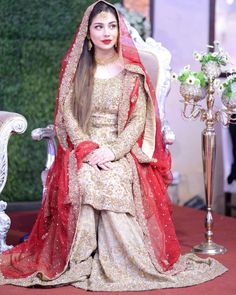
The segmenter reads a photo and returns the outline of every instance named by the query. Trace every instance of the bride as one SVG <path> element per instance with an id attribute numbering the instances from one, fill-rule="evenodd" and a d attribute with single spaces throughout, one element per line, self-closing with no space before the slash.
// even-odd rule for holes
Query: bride
<path id="1" fill-rule="evenodd" d="M 71 284 L 76 287 L 96 291 L 121 291 L 142 290 L 190 286 L 215 278 L 226 271 L 225 267 L 213 259 L 202 259 L 192 254 L 180 256 L 180 248 L 171 219 L 171 206 L 167 194 L 167 187 L 171 180 L 170 165 L 170 155 L 163 144 L 154 90 L 123 20 L 112 5 L 105 1 L 98 1 L 87 8 L 81 23 L 61 65 L 60 80 L 56 102 L 55 117 L 55 128 L 58 140 L 58 149 L 56 159 L 48 174 L 43 204 L 35 224 L 28 240 L 1 255 L 0 264 L 1 284 L 11 284 L 23 286 L 50 286 Z"/>

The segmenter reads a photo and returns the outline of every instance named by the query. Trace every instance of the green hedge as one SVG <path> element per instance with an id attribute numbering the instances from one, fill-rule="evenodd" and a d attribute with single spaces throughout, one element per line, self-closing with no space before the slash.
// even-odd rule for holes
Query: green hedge
<path id="1" fill-rule="evenodd" d="M 84 10 L 90 4 L 95 1 L 71 0 L 13 0 L 0 0 L 0 110 L 17 112 L 25 116 L 28 122 L 28 130 L 22 135 L 12 136 L 9 143 L 9 168 L 7 184 L 1 195 L 1 199 L 8 201 L 40 200 L 42 190 L 41 183 L 40 174 L 44 167 L 46 156 L 46 142 L 34 142 L 31 138 L 31 131 L 35 128 L 44 127 L 53 121 L 54 104 L 58 81 L 60 62 L 64 55 L 69 45 L 79 23 Z M 111 3 L 121 2 L 116 0 Z"/>

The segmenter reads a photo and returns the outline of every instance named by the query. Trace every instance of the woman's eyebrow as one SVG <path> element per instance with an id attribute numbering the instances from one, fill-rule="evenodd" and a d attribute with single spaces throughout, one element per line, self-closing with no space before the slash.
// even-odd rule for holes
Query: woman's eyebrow
<path id="1" fill-rule="evenodd" d="M 103 25 L 105 23 L 97 22 L 95 23 L 93 24 L 95 25 Z M 109 22 L 108 24 L 118 23 L 115 21 L 111 21 L 113 22 Z"/>

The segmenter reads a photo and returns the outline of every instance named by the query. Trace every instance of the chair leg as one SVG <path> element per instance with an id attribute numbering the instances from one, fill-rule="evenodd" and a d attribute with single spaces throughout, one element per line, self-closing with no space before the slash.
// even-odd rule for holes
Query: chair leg
<path id="1" fill-rule="evenodd" d="M 232 193 L 228 192 L 225 192 L 225 215 L 227 216 L 231 216 L 231 201 Z"/>

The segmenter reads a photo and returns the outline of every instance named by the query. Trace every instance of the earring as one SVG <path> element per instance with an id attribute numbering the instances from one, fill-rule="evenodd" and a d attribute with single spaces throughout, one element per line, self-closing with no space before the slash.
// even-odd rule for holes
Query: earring
<path id="1" fill-rule="evenodd" d="M 89 36 L 87 36 L 88 42 L 87 46 L 88 44 L 88 50 L 91 51 L 91 50 L 93 46 L 93 45 Z"/>
<path id="2" fill-rule="evenodd" d="M 115 46 L 116 49 L 118 47 L 117 43 L 113 46 Z"/>

